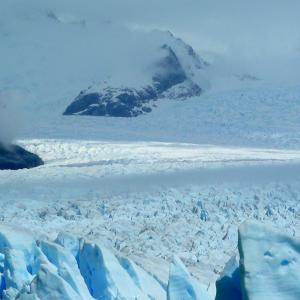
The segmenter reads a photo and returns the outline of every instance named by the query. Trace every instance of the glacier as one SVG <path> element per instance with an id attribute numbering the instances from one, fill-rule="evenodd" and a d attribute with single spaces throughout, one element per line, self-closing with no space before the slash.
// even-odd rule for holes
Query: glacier
<path id="1" fill-rule="evenodd" d="M 84 0 L 2 0 L 0 4 L 1 17 L 0 26 L 1 61 L 0 80 L 0 140 L 6 139 L 43 158 L 46 164 L 38 168 L 0 171 L 0 200 L 1 206 L 0 299 L 66 299 L 131 298 L 131 293 L 142 299 L 215 298 L 210 292 L 216 288 L 217 300 L 273 298 L 276 289 L 280 288 L 277 298 L 298 298 L 297 270 L 290 276 L 296 264 L 297 249 L 291 246 L 300 232 L 300 185 L 299 82 L 291 83 L 288 75 L 283 82 L 271 82 L 254 66 L 237 69 L 227 60 L 228 65 L 223 64 L 227 49 L 220 49 L 219 58 L 206 52 L 207 41 L 201 34 L 194 37 L 167 24 L 156 23 L 157 14 L 145 11 L 155 21 L 151 24 L 142 16 L 127 15 L 126 7 L 134 10 L 138 7 L 120 3 L 123 9 L 116 10 L 115 3 L 92 0 L 88 6 Z M 262 241 L 249 222 L 247 231 L 240 228 L 241 262 L 237 250 L 238 227 L 247 218 L 267 224 L 275 224 L 282 233 L 294 238 L 284 239 L 287 243 L 276 243 L 280 236 L 272 229 L 262 226 L 268 239 Z M 270 59 L 270 68 L 276 71 L 283 62 Z M 179 5 L 172 2 L 166 12 L 170 14 Z M 276 246 L 276 250 L 263 249 L 266 243 Z M 267 261 L 272 272 L 262 268 Z M 153 5 L 141 3 L 142 10 Z M 208 27 L 200 29 L 206 36 Z M 284 66 L 279 77 L 285 77 Z M 257 260 L 262 262 L 260 267 L 253 263 Z M 256 273 L 262 280 L 256 283 Z M 9 105 L 9 114 L 4 108 Z M 8 119 L 3 127 L 3 118 Z M 263 284 L 269 288 L 263 291 Z"/>
<path id="2" fill-rule="evenodd" d="M 256 222 L 250 221 L 242 224 L 239 229 L 239 243 L 241 282 L 242 289 L 245 300 L 263 300 L 267 299 L 278 300 L 293 300 L 300 299 L 300 240 L 287 235 L 269 226 Z"/>
<path id="3" fill-rule="evenodd" d="M 300 240 L 296 238 L 283 233 L 269 225 L 252 220 L 248 220 L 241 224 L 238 231 L 238 239 L 239 261 L 236 257 L 232 257 L 226 265 L 222 273 L 216 283 L 216 296 L 215 300 L 263 300 L 267 299 L 278 300 L 295 300 L 300 298 L 300 290 L 299 285 L 300 281 L 299 268 L 300 246 Z"/>
<path id="4" fill-rule="evenodd" d="M 215 300 L 243 300 L 242 293 L 240 278 L 240 273 L 239 262 L 236 256 L 233 256 L 227 263 L 223 271 L 220 275 L 220 277 L 216 282 L 216 296 Z"/>
<path id="5" fill-rule="evenodd" d="M 28 299 L 43 300 L 49 299 L 58 300 L 154 300 L 259 300 L 267 299 L 282 300 L 294 300 L 299 299 L 300 292 L 299 287 L 300 278 L 299 271 L 300 241 L 282 233 L 264 224 L 253 221 L 246 221 L 239 228 L 238 237 L 239 260 L 235 256 L 230 259 L 216 283 L 216 293 L 193 277 L 179 257 L 174 255 L 170 265 L 167 287 L 160 280 L 130 259 L 115 252 L 98 243 L 94 243 L 65 232 L 60 232 L 55 240 L 51 241 L 44 236 L 37 236 L 27 230 L 21 228 L 5 225 L 0 225 L 0 299 L 6 300 L 19 299 L 24 300 Z"/>
<path id="6" fill-rule="evenodd" d="M 68 233 L 60 232 L 54 242 L 49 241 L 42 236 L 36 237 L 28 231 L 16 227 L 0 225 L 1 282 L 0 299 L 10 300 L 14 299 L 59 300 L 91 300 L 95 299 L 104 300 L 154 300 L 167 299 L 172 300 L 187 299 L 211 300 L 204 288 L 198 284 L 190 275 L 181 261 L 177 257 L 171 265 L 169 282 L 167 291 L 160 281 L 128 258 L 116 256 L 113 252 L 102 246 L 74 236 Z M 181 298 L 187 296 L 191 293 L 192 298 Z"/>
<path id="7" fill-rule="evenodd" d="M 184 265 L 180 259 L 176 256 L 174 256 L 173 260 L 170 267 L 170 272 L 168 286 L 167 300 L 212 300 L 211 296 L 206 292 L 205 288 L 201 286 L 193 279 Z"/>

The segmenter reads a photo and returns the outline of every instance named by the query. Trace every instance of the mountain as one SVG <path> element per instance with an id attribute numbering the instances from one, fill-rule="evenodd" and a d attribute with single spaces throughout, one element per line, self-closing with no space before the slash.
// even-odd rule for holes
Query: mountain
<path id="1" fill-rule="evenodd" d="M 0 26 L 0 41 L 3 46 L 1 58 L 0 82 L 1 90 L 23 91 L 19 101 L 19 109 L 30 113 L 37 112 L 46 116 L 62 114 L 104 115 L 113 116 L 135 116 L 149 111 L 156 106 L 161 98 L 182 99 L 199 95 L 204 87 L 203 72 L 207 64 L 191 47 L 168 31 L 135 27 L 128 24 L 109 19 L 103 12 L 103 4 L 93 0 L 88 6 L 82 1 L 45 1 L 29 0 L 25 5 L 16 0 L 10 1 L 4 0 L 0 6 L 4 16 Z M 30 99 L 25 102 L 23 98 Z"/>
<path id="2" fill-rule="evenodd" d="M 205 62 L 196 54 L 192 47 L 186 44 L 181 40 L 176 38 L 170 33 L 158 32 L 164 35 L 162 40 L 167 43 L 152 49 L 159 54 L 154 56 L 155 60 L 151 61 L 151 71 L 148 85 L 137 87 L 111 86 L 109 82 L 91 86 L 87 89 L 82 91 L 68 107 L 64 113 L 66 115 L 87 115 L 102 116 L 125 117 L 135 117 L 141 114 L 151 112 L 153 108 L 157 105 L 158 100 L 163 98 L 174 99 L 184 99 L 195 96 L 199 96 L 203 90 L 195 81 L 195 74 L 200 70 L 206 66 Z M 150 33 L 155 37 L 155 33 Z M 146 60 L 150 60 L 147 56 Z"/>

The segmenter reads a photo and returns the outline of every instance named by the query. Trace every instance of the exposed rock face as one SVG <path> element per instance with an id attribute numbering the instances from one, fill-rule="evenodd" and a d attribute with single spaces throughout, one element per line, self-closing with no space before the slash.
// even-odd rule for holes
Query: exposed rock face
<path id="1" fill-rule="evenodd" d="M 158 94 L 162 93 L 170 88 L 187 80 L 187 76 L 177 56 L 171 47 L 167 45 L 163 45 L 161 49 L 167 53 L 156 65 L 157 69 L 156 74 L 152 78 L 154 87 Z"/>
<path id="2" fill-rule="evenodd" d="M 96 92 L 82 91 L 72 104 L 68 107 L 64 113 L 66 115 L 73 115 L 71 114 L 80 115 L 105 116 L 120 117 L 134 117 L 146 112 L 150 112 L 152 110 L 149 104 L 149 100 L 156 101 L 157 99 L 157 92 L 150 86 L 139 90 L 127 88 L 116 88 L 106 87 L 99 93 Z"/>
<path id="3" fill-rule="evenodd" d="M 42 165 L 43 163 L 42 159 L 37 156 L 37 155 L 27 151 L 21 147 L 16 145 L 12 145 L 6 146 L 0 143 L 0 170 L 4 170 L 9 169 L 13 170 L 36 167 Z"/>
<path id="4" fill-rule="evenodd" d="M 276 231 L 262 224 L 254 222 L 246 222 L 239 227 L 239 243 L 240 261 L 241 285 L 243 292 L 243 300 L 264 300 L 268 299 L 277 300 L 296 300 L 300 299 L 300 241 L 292 238 L 286 235 Z"/>
<path id="5" fill-rule="evenodd" d="M 205 64 L 194 51 L 193 48 L 187 45 L 182 40 L 172 37 L 176 46 L 172 47 L 166 44 L 160 47 L 161 57 L 154 63 L 152 75 L 148 85 L 137 88 L 120 86 L 112 86 L 106 83 L 105 85 L 94 85 L 85 90 L 83 90 L 67 108 L 63 115 L 82 115 L 101 116 L 124 117 L 135 117 L 142 114 L 151 112 L 156 105 L 156 101 L 163 98 L 174 99 L 185 99 L 191 97 L 200 95 L 202 91 L 201 87 L 194 81 L 194 72 L 205 66 Z M 181 54 L 179 57 L 176 51 Z"/>

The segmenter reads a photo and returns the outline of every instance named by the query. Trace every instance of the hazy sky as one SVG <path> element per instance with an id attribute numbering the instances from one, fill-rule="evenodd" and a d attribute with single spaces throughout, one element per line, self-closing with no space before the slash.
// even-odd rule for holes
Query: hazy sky
<path id="1" fill-rule="evenodd" d="M 112 4 L 108 4 L 108 9 L 113 10 L 107 14 L 129 22 L 147 25 L 155 27 L 160 26 L 170 29 L 184 36 L 194 43 L 195 46 L 200 48 L 217 49 L 220 51 L 224 51 L 229 48 L 243 47 L 245 52 L 255 51 L 256 52 L 262 50 L 274 53 L 280 53 L 288 51 L 295 51 L 293 47 L 297 45 L 299 52 L 300 42 L 300 1 L 296 0 L 253 0 L 249 1 L 237 0 L 228 0 L 224 1 L 218 0 L 186 0 L 182 1 L 172 0 L 153 0 L 149 1 L 127 0 L 125 1 L 114 1 L 109 3 L 118 3 L 118 11 L 113 11 L 117 8 Z"/>
<path id="2" fill-rule="evenodd" d="M 65 13 L 76 11 L 76 15 L 80 10 L 81 17 L 91 21 L 92 18 L 106 22 L 126 24 L 134 28 L 149 29 L 165 29 L 170 30 L 177 36 L 181 37 L 195 48 L 203 56 L 211 61 L 215 67 L 220 67 L 219 71 L 232 69 L 233 72 L 239 73 L 243 72 L 256 73 L 263 76 L 276 76 L 280 79 L 289 78 L 298 80 L 300 67 L 300 0 L 87 0 L 51 0 L 39 5 L 45 9 L 50 8 Z M 16 10 L 22 8 L 22 1 L 15 0 L 16 4 Z M 28 6 L 31 1 L 33 7 L 37 6 L 36 1 L 28 0 L 24 6 Z"/>
<path id="3" fill-rule="evenodd" d="M 124 22 L 136 27 L 155 28 L 162 28 L 169 29 L 177 35 L 182 37 L 204 55 L 210 54 L 209 57 L 226 66 L 230 65 L 234 68 L 243 68 L 256 71 L 263 74 L 265 73 L 272 74 L 281 72 L 282 77 L 289 76 L 299 77 L 298 70 L 300 66 L 300 0 L 253 0 L 249 1 L 237 0 L 186 0 L 182 1 L 172 0 L 155 0 L 147 1 L 135 0 L 117 1 L 106 0 L 103 13 L 107 18 Z"/>

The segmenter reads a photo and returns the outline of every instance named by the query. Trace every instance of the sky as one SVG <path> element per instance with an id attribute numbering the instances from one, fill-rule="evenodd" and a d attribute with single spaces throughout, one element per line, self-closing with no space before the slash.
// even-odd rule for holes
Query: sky
<path id="1" fill-rule="evenodd" d="M 143 30 L 160 29 L 170 30 L 177 36 L 182 38 L 196 49 L 202 57 L 206 58 L 216 68 L 215 72 L 222 73 L 230 72 L 235 73 L 252 73 L 262 78 L 266 77 L 280 81 L 298 81 L 300 66 L 300 0 L 294 0 L 149 0 L 90 0 L 86 1 L 80 0 L 53 0 L 43 2 L 38 5 L 46 10 L 52 10 L 66 14 L 74 12 L 76 17 L 89 20 L 101 20 L 105 23 L 126 25 L 131 28 Z M 22 6 L 31 6 L 35 8 L 38 2 L 34 0 L 28 0 L 25 4 L 18 0 L 14 0 L 16 12 L 23 10 Z M 0 20 L 0 31 L 2 25 Z M 80 12 L 81 16 L 76 16 Z M 12 1 L 2 0 L 8 2 Z"/>
<path id="2" fill-rule="evenodd" d="M 300 66 L 300 0 L 253 0 L 249 1 L 239 0 L 187 0 L 183 1 L 171 0 L 161 1 L 157 0 L 145 1 L 136 0 L 118 1 L 111 1 L 105 0 L 105 12 L 120 22 L 126 22 L 136 28 L 152 29 L 157 27 L 170 30 L 176 35 L 181 37 L 188 42 L 205 57 L 220 67 L 240 71 L 256 73 L 260 76 L 264 76 L 280 80 L 287 78 L 297 80 L 299 74 L 298 70 Z"/>
<path id="3" fill-rule="evenodd" d="M 300 2 L 296 0 L 288 0 L 284 1 L 272 0 L 251 0 L 253 1 L 233 0 L 220 1 L 212 0 L 187 0 L 183 1 L 171 0 L 157 1 L 159 0 L 145 1 L 128 0 L 126 1 L 113 1 L 107 4 L 108 13 L 117 19 L 152 27 L 164 27 L 173 31 L 182 36 L 186 37 L 196 48 L 213 50 L 225 51 L 226 49 L 243 48 L 245 53 L 249 53 L 254 52 L 257 56 L 257 52 L 282 53 L 288 51 L 294 51 L 293 47 L 297 44 L 299 52 L 300 42 L 300 35 L 298 30 L 300 23 L 299 15 L 300 7 Z M 118 5 L 118 11 L 114 10 Z"/>
<path id="4" fill-rule="evenodd" d="M 257 59 L 263 61 L 276 59 L 280 60 L 291 59 L 299 59 L 300 53 L 300 0 L 294 0 L 164 0 L 92 0 L 88 2 L 80 0 L 72 0 L 72 6 L 81 6 L 82 13 L 93 14 L 95 18 L 101 18 L 105 22 L 128 24 L 134 28 L 147 29 L 162 29 L 171 30 L 174 34 L 183 38 L 201 53 L 210 52 L 217 56 L 229 56 L 238 60 L 250 60 Z M 63 7 L 62 3 L 66 2 L 64 10 L 68 9 L 68 1 L 59 1 L 55 0 L 51 3 L 57 2 L 59 6 Z"/>

